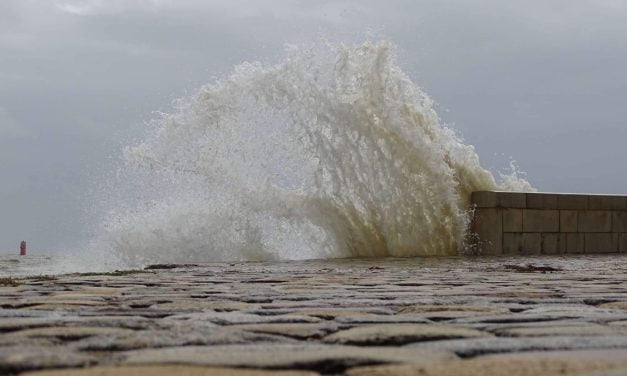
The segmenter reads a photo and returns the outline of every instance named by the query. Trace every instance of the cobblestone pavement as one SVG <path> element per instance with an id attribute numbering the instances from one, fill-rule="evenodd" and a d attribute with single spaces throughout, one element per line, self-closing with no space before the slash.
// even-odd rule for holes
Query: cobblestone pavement
<path id="1" fill-rule="evenodd" d="M 1 280 L 0 293 L 0 374 L 49 375 L 336 375 L 364 376 L 385 375 L 571 375 L 590 376 L 627 375 L 627 255 L 602 256 L 357 260 L 187 265 L 159 265 L 147 270 L 104 274 L 81 274 Z"/>

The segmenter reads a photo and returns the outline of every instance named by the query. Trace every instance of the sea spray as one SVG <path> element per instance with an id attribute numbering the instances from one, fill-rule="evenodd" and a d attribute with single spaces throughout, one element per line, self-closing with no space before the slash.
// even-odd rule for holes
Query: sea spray
<path id="1" fill-rule="evenodd" d="M 167 262 L 402 256 L 455 255 L 462 249 L 470 218 L 468 203 L 471 191 L 496 189 L 531 190 L 529 183 L 513 174 L 505 178 L 501 187 L 490 172 L 482 168 L 473 146 L 464 144 L 452 130 L 441 124 L 430 98 L 398 67 L 391 42 L 367 42 L 355 46 L 321 43 L 308 46 L 291 46 L 279 64 L 246 63 L 236 66 L 231 76 L 200 88 L 193 96 L 177 101 L 175 111 L 156 120 L 146 138 L 124 150 L 125 165 L 119 176 L 126 198 L 107 214 L 99 243 L 127 265 Z"/>

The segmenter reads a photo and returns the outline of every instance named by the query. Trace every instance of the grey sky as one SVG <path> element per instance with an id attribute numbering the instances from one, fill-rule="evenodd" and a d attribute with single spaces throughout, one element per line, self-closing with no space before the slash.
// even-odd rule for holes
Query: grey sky
<path id="1" fill-rule="evenodd" d="M 0 250 L 13 250 L 23 238 L 37 249 L 65 248 L 84 234 L 90 203 L 98 199 L 94 184 L 110 167 L 121 145 L 142 132 L 145 122 L 155 117 L 154 111 L 168 111 L 171 101 L 226 73 L 235 64 L 248 60 L 277 61 L 286 43 L 310 42 L 323 37 L 332 41 L 360 42 L 368 34 L 389 39 L 398 45 L 399 60 L 406 72 L 438 102 L 440 115 L 476 147 L 484 165 L 494 171 L 504 168 L 513 157 L 541 191 L 627 193 L 627 0 L 538 1 L 464 0 L 403 1 L 205 0 L 1 0 L 0 5 Z"/>

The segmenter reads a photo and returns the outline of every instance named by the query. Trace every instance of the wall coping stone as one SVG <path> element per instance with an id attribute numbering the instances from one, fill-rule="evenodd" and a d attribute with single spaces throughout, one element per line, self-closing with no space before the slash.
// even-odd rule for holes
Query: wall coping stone
<path id="1" fill-rule="evenodd" d="M 557 209 L 568 210 L 627 210 L 627 195 L 607 194 L 553 193 L 555 192 L 515 192 L 493 191 L 477 191 L 472 193 L 471 198 L 472 205 L 478 208 L 515 208 L 530 209 L 553 210 Z"/>

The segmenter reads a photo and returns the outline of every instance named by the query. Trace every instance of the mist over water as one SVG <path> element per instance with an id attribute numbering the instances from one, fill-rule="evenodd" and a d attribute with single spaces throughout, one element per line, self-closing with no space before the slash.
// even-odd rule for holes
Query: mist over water
<path id="1" fill-rule="evenodd" d="M 94 246 L 128 267 L 150 263 L 243 260 L 285 260 L 317 258 L 452 255 L 462 251 L 470 218 L 469 199 L 471 191 L 493 189 L 526 191 L 533 190 L 529 183 L 514 173 L 498 180 L 481 166 L 473 146 L 464 144 L 454 131 L 440 123 L 431 99 L 398 68 L 392 43 L 370 41 L 354 46 L 322 43 L 290 47 L 278 64 L 246 63 L 236 66 L 230 76 L 200 88 L 193 96 L 178 101 L 175 111 L 155 120 L 146 138 L 124 150 L 124 167 L 118 173 L 116 204 L 109 209 Z"/>

